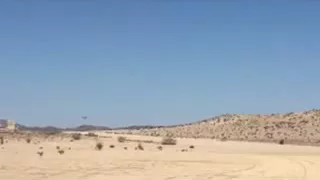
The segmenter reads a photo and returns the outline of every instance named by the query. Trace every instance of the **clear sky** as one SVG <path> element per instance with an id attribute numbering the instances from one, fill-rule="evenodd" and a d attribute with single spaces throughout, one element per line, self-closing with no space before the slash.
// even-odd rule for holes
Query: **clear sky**
<path id="1" fill-rule="evenodd" d="M 306 110 L 320 107 L 320 2 L 285 1 L 268 3 L 258 3 L 258 1 L 245 1 L 241 3 L 217 1 L 141 0 L 98 1 L 72 0 L 39 0 L 25 1 L 3 0 L 0 4 L 0 118 L 13 119 L 20 123 L 28 125 L 44 125 L 73 126 L 84 124 L 119 126 L 138 124 L 158 124 L 162 125 L 191 122 L 226 113 L 281 113 Z M 88 120 L 82 120 L 80 116 L 88 116 Z"/>

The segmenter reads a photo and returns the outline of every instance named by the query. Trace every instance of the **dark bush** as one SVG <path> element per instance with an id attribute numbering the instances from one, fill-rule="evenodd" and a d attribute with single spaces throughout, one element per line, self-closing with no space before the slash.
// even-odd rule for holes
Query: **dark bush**
<path id="1" fill-rule="evenodd" d="M 41 157 L 42 157 L 44 153 L 42 152 L 44 151 L 40 151 L 36 153 Z"/>
<path id="2" fill-rule="evenodd" d="M 122 136 L 120 136 L 117 138 L 118 142 L 122 143 L 126 141 L 126 138 Z"/>
<path id="3" fill-rule="evenodd" d="M 81 134 L 79 133 L 76 133 L 72 134 L 73 141 L 74 140 L 80 140 L 81 138 Z"/>
<path id="4" fill-rule="evenodd" d="M 281 139 L 279 142 L 280 145 L 283 145 L 284 143 L 284 139 Z"/>
<path id="5" fill-rule="evenodd" d="M 165 137 L 167 138 L 163 138 L 161 142 L 162 145 L 176 145 L 177 143 L 176 139 L 169 137 Z"/>
<path id="6" fill-rule="evenodd" d="M 96 145 L 95 149 L 98 150 L 102 150 L 104 145 L 102 144 L 104 143 L 98 142 Z"/>
<path id="7" fill-rule="evenodd" d="M 90 132 L 87 134 L 86 135 L 86 136 L 91 137 L 98 137 L 98 135 L 94 133 Z"/>
<path id="8" fill-rule="evenodd" d="M 2 137 L 0 137 L 0 143 L 1 145 L 4 144 L 4 138 Z"/>
<path id="9" fill-rule="evenodd" d="M 219 140 L 223 142 L 228 140 L 227 137 L 223 137 Z"/>
<path id="10" fill-rule="evenodd" d="M 139 143 L 137 147 L 137 150 L 139 150 L 143 151 L 144 149 L 142 145 L 142 144 Z"/>
<path id="11" fill-rule="evenodd" d="M 61 155 L 64 154 L 64 150 L 60 150 L 57 152 Z"/>

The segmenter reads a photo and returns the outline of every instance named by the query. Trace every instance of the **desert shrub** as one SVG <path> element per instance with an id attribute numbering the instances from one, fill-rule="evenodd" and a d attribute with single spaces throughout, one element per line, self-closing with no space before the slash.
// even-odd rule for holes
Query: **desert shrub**
<path id="1" fill-rule="evenodd" d="M 131 142 L 144 143 L 156 143 L 154 141 L 150 140 L 144 140 L 130 139 L 126 139 L 125 141 Z"/>
<path id="2" fill-rule="evenodd" d="M 61 155 L 64 154 L 64 150 L 60 150 L 57 152 Z"/>
<path id="3" fill-rule="evenodd" d="M 194 145 L 190 145 L 189 147 L 190 149 L 194 149 L 195 148 Z"/>
<path id="4" fill-rule="evenodd" d="M 60 150 L 60 146 L 56 146 L 56 149 L 59 150 Z"/>
<path id="5" fill-rule="evenodd" d="M 104 143 L 98 142 L 95 147 L 96 150 L 102 150 L 104 145 L 102 144 Z"/>
<path id="6" fill-rule="evenodd" d="M 115 146 L 114 145 L 110 145 L 109 148 L 114 148 Z"/>
<path id="7" fill-rule="evenodd" d="M 117 138 L 118 142 L 122 143 L 126 141 L 126 138 L 122 136 L 120 136 Z"/>
<path id="8" fill-rule="evenodd" d="M 284 143 L 284 139 L 281 139 L 279 142 L 280 145 L 283 145 Z"/>
<path id="9" fill-rule="evenodd" d="M 0 143 L 1 145 L 4 144 L 4 138 L 2 137 L 0 137 Z"/>
<path id="10" fill-rule="evenodd" d="M 142 145 L 142 144 L 139 143 L 137 147 L 138 150 L 142 150 L 143 152 L 144 149 Z"/>
<path id="11" fill-rule="evenodd" d="M 79 133 L 76 133 L 72 134 L 72 139 L 75 140 L 80 140 L 81 138 L 81 134 Z"/>
<path id="12" fill-rule="evenodd" d="M 91 137 L 98 137 L 98 135 L 92 132 L 90 132 L 86 134 L 86 136 Z"/>
<path id="13" fill-rule="evenodd" d="M 42 145 L 40 148 L 39 146 L 39 149 L 43 149 Z"/>
<path id="14" fill-rule="evenodd" d="M 163 150 L 163 147 L 162 146 L 158 146 L 157 149 L 161 151 Z"/>
<path id="15" fill-rule="evenodd" d="M 127 147 L 124 147 L 124 150 L 127 150 Z"/>
<path id="16" fill-rule="evenodd" d="M 182 149 L 181 152 L 187 152 L 189 150 L 186 149 Z"/>
<path id="17" fill-rule="evenodd" d="M 42 157 L 44 153 L 42 152 L 44 151 L 40 151 L 36 153 L 41 157 Z"/>
<path id="18" fill-rule="evenodd" d="M 177 143 L 176 139 L 170 137 L 166 137 L 162 139 L 161 144 L 164 145 L 176 145 Z"/>
<path id="19" fill-rule="evenodd" d="M 51 130 L 47 131 L 41 133 L 46 136 L 46 137 L 58 135 L 62 133 L 60 130 Z"/>
<path id="20" fill-rule="evenodd" d="M 71 147 L 69 147 L 68 150 L 71 150 Z"/>
<path id="21" fill-rule="evenodd" d="M 227 137 L 223 137 L 219 140 L 222 141 L 227 141 L 229 139 Z"/>
<path id="22" fill-rule="evenodd" d="M 30 138 L 27 138 L 26 141 L 28 144 L 32 141 L 31 140 Z"/>

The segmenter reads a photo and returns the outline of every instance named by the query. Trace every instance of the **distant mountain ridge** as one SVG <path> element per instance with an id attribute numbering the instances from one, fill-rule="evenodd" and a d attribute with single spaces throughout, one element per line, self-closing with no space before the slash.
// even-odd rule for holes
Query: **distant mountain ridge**
<path id="1" fill-rule="evenodd" d="M 38 126 L 27 126 L 19 124 L 16 125 L 17 129 L 24 131 L 28 131 L 45 132 L 53 132 L 70 131 L 85 131 L 102 130 L 110 130 L 111 128 L 104 126 L 85 125 L 81 125 L 73 128 L 63 128 L 52 126 L 46 126 L 42 127 Z"/>
<path id="2" fill-rule="evenodd" d="M 97 131 L 102 130 L 100 131 L 107 130 L 120 130 L 118 129 L 130 130 L 149 129 L 167 127 L 172 127 L 170 126 L 166 126 L 146 125 L 134 125 L 121 127 L 117 127 L 113 128 L 106 126 L 100 126 L 84 124 L 76 127 L 70 128 L 64 128 L 53 126 L 28 126 L 20 124 L 16 124 L 17 129 L 24 131 L 28 131 L 47 132 L 68 131 Z"/>

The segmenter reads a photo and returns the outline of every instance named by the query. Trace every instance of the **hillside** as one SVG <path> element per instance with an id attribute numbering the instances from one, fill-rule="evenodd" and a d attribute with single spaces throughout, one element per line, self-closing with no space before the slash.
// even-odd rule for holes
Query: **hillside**
<path id="1" fill-rule="evenodd" d="M 263 115 L 245 115 L 229 114 L 218 116 L 213 118 L 190 124 L 170 127 L 165 127 L 149 129 L 135 130 L 123 130 L 123 132 L 133 134 L 138 134 L 154 136 L 167 136 L 197 138 L 211 138 L 223 140 L 233 140 L 256 141 L 276 142 L 282 140 L 282 139 L 289 143 L 308 144 L 320 144 L 320 110 L 313 110 L 300 113 L 277 114 Z"/>

